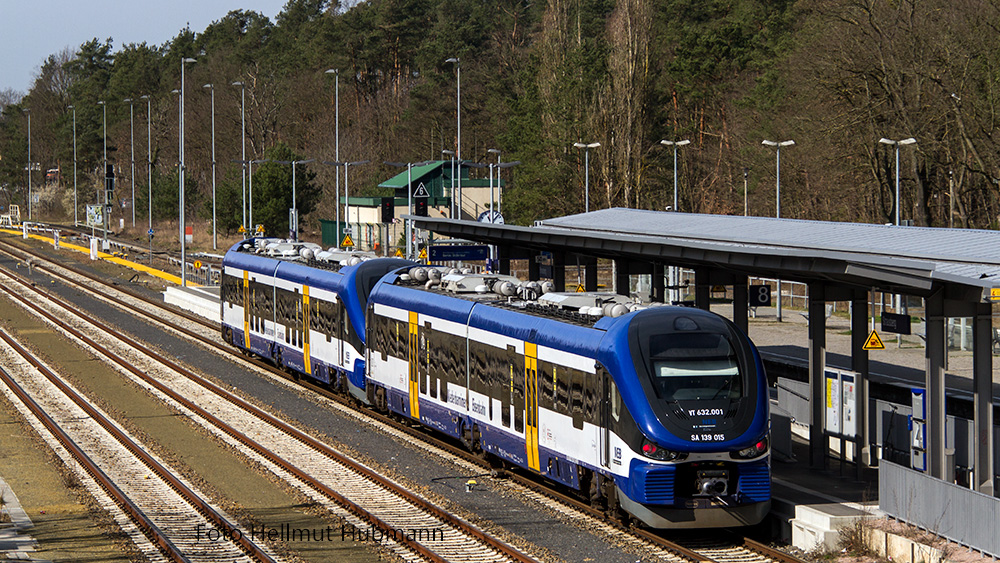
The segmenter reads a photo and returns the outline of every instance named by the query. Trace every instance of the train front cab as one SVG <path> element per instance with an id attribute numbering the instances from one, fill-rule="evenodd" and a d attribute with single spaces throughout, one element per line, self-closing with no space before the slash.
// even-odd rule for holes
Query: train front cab
<path id="1" fill-rule="evenodd" d="M 600 355 L 604 380 L 618 379 L 603 386 L 610 391 L 603 416 L 602 464 L 615 473 L 616 502 L 627 512 L 652 528 L 691 528 L 744 526 L 759 523 L 770 510 L 770 470 L 767 385 L 759 355 L 747 338 L 728 321 L 710 313 L 687 308 L 666 308 L 646 310 L 608 328 Z"/>

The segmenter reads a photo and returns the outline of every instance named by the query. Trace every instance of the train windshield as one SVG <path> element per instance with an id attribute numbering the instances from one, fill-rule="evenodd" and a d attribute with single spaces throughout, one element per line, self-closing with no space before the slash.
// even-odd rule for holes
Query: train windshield
<path id="1" fill-rule="evenodd" d="M 738 357 L 725 334 L 702 332 L 675 332 L 670 334 L 650 335 L 648 341 L 652 372 L 653 387 L 659 398 L 668 401 L 739 399 L 742 395 L 743 389 Z"/>

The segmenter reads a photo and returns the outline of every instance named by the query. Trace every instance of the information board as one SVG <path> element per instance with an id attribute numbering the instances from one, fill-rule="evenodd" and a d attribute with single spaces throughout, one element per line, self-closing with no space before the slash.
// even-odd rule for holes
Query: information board
<path id="1" fill-rule="evenodd" d="M 826 402 L 825 429 L 828 433 L 850 439 L 857 435 L 857 372 L 828 367 L 825 371 Z"/>

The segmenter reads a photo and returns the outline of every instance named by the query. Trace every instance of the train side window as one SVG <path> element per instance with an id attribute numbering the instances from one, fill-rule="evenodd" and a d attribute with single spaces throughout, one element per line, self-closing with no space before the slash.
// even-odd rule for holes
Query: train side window
<path id="1" fill-rule="evenodd" d="M 406 344 L 403 339 L 405 338 L 406 330 L 403 330 L 402 323 L 397 320 L 393 320 L 395 332 L 395 336 L 393 340 L 393 356 L 397 358 L 406 358 L 407 356 L 403 351 L 405 350 Z"/>
<path id="2" fill-rule="evenodd" d="M 566 368 L 562 368 L 557 365 L 553 365 L 553 381 L 556 387 L 555 404 L 555 410 L 564 414 L 570 414 L 569 403 L 570 387 L 570 373 Z"/>
<path id="3" fill-rule="evenodd" d="M 514 414 L 514 430 L 522 433 L 524 425 L 525 395 L 525 363 L 524 356 L 517 353 L 516 349 L 512 346 L 507 346 L 507 358 L 509 366 L 509 370 L 511 397 Z"/>
<path id="4" fill-rule="evenodd" d="M 370 315 L 370 319 L 369 323 L 373 330 L 374 340 L 372 352 L 381 354 L 381 358 L 384 362 L 386 360 L 384 340 L 384 320 L 380 317 L 374 314 L 373 310 L 369 308 Z"/>
<path id="5" fill-rule="evenodd" d="M 325 302 L 315 297 L 310 297 L 310 320 L 311 330 L 315 331 L 329 338 L 326 334 L 325 315 Z"/>
<path id="6" fill-rule="evenodd" d="M 494 376 L 494 396 L 500 400 L 501 408 L 501 421 L 504 427 L 511 427 L 512 381 L 513 376 L 512 371 L 513 367 L 510 363 L 507 357 L 507 351 L 491 347 L 494 359 L 492 363 L 495 367 Z"/>
<path id="7" fill-rule="evenodd" d="M 620 422 L 621 408 L 622 398 L 614 382 L 610 380 L 610 375 L 609 378 L 611 389 L 610 393 L 611 397 L 611 415 L 615 422 Z"/>
<path id="8" fill-rule="evenodd" d="M 343 340 L 348 341 L 350 336 L 351 325 L 349 317 L 347 313 L 346 308 L 344 308 L 341 315 Z"/>
<path id="9" fill-rule="evenodd" d="M 428 393 L 433 398 L 437 398 L 437 383 L 439 376 L 439 364 L 436 360 L 436 354 L 439 344 L 430 322 L 425 321 L 423 329 L 424 333 L 423 341 L 424 347 L 422 354 L 426 369 L 424 372 L 429 379 L 429 388 Z"/>
<path id="10" fill-rule="evenodd" d="M 457 342 L 460 338 L 453 334 L 441 332 L 439 333 L 442 345 L 439 349 L 439 358 L 441 377 L 442 383 L 453 383 L 458 382 L 460 373 L 459 368 L 459 359 L 457 354 L 459 349 Z M 443 398 L 447 399 L 446 386 L 441 392 Z"/>
<path id="11" fill-rule="evenodd" d="M 597 377 L 593 374 L 586 372 L 582 372 L 584 380 L 583 390 L 584 394 L 583 412 L 585 420 L 593 423 L 597 423 Z"/>
<path id="12" fill-rule="evenodd" d="M 233 307 L 236 296 L 238 293 L 234 291 L 235 279 L 234 277 L 223 273 L 221 284 L 221 288 L 223 303 L 227 304 L 231 308 Z"/>
<path id="13" fill-rule="evenodd" d="M 379 343 L 382 361 L 387 361 L 388 357 L 388 346 L 390 326 L 390 321 L 387 317 L 382 317 L 373 314 L 373 318 L 376 319 L 377 332 Z"/>
<path id="14" fill-rule="evenodd" d="M 440 331 L 436 334 L 435 346 L 433 351 L 432 364 L 435 365 L 435 372 L 442 385 L 449 380 L 451 373 L 453 369 L 451 357 L 451 341 L 454 337 L 446 332 Z M 442 399 L 447 397 L 442 389 L 441 394 Z"/>
<path id="15" fill-rule="evenodd" d="M 334 330 L 333 329 L 333 312 L 336 306 L 336 302 L 323 302 L 322 305 L 323 329 L 327 342 L 332 342 Z"/>
<path id="16" fill-rule="evenodd" d="M 484 393 L 485 389 L 482 383 L 482 373 L 481 371 L 483 363 L 481 356 L 481 346 L 478 342 L 470 340 L 469 345 L 470 378 L 469 379 L 470 390 L 479 393 Z"/>
<path id="17" fill-rule="evenodd" d="M 570 386 L 570 411 L 573 421 L 573 426 L 578 429 L 583 429 L 583 403 L 584 372 L 574 369 L 569 369 L 569 373 L 571 381 Z"/>
<path id="18" fill-rule="evenodd" d="M 552 376 L 553 369 L 553 365 L 549 362 L 538 361 L 538 372 L 537 376 L 538 380 L 538 398 L 539 408 L 553 410 L 555 402 L 555 383 Z"/>
<path id="19" fill-rule="evenodd" d="M 297 288 L 294 291 L 293 298 L 295 302 L 293 310 L 295 315 L 294 322 L 295 331 L 293 344 L 297 347 L 302 347 L 303 341 L 302 335 L 304 322 L 303 299 Z"/>
<path id="20" fill-rule="evenodd" d="M 285 325 L 286 312 L 285 311 L 285 301 L 283 295 L 285 290 L 276 290 L 275 307 L 274 306 L 275 313 L 275 318 L 276 324 Z"/>

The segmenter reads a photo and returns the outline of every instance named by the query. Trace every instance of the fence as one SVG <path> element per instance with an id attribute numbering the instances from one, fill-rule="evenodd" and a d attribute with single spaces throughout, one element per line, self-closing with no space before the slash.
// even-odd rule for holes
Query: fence
<path id="1" fill-rule="evenodd" d="M 927 530 L 955 542 L 994 557 L 1000 556 L 1000 537 L 997 533 L 997 524 L 1000 520 L 1000 499 L 955 485 L 882 459 L 879 468 L 879 508 L 889 516 Z"/>
<path id="2" fill-rule="evenodd" d="M 209 286 L 219 285 L 222 271 L 221 268 L 215 268 L 210 265 L 203 265 L 197 268 L 189 260 L 186 264 L 186 276 L 189 280 L 202 285 Z M 180 259 L 168 256 L 168 262 L 179 271 L 181 262 Z"/>

